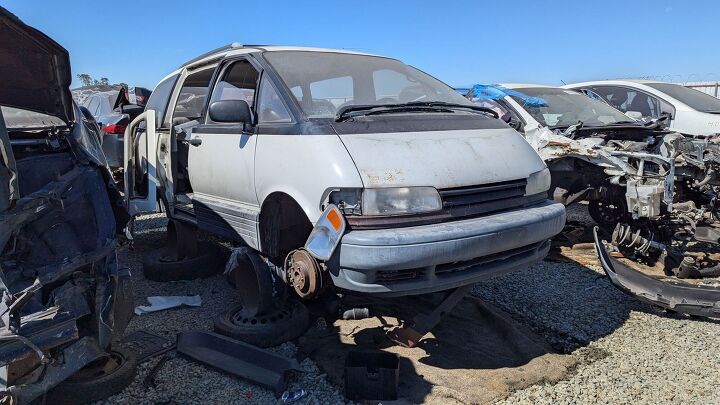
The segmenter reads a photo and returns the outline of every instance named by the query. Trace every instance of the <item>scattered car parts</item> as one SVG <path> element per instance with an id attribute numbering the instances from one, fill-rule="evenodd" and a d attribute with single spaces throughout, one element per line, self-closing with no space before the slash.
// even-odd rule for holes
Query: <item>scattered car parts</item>
<path id="1" fill-rule="evenodd" d="M 709 283 L 720 275 L 720 213 L 717 198 L 720 184 L 720 136 L 692 137 L 669 131 L 665 116 L 646 122 L 632 119 L 604 102 L 586 96 L 575 90 L 533 85 L 482 86 L 478 84 L 467 96 L 477 101 L 493 101 L 519 123 L 517 127 L 548 165 L 552 175 L 552 192 L 555 199 L 568 205 L 584 200 L 589 201 L 588 212 L 604 231 L 599 239 L 603 244 L 603 250 L 614 258 L 621 257 L 630 263 L 616 263 L 614 267 L 624 269 L 613 271 L 610 260 L 604 260 L 603 267 L 617 286 L 620 274 L 628 277 L 628 265 L 648 276 L 633 282 L 672 283 L 668 287 L 679 301 L 684 291 L 689 294 L 686 299 L 693 300 L 692 288 L 674 288 L 680 280 L 704 278 Z M 720 279 L 715 287 L 703 286 L 704 294 L 713 294 L 713 289 L 720 293 Z M 641 291 L 636 288 L 623 288 L 624 291 Z M 649 300 L 663 306 L 662 300 Z M 683 312 L 686 307 L 678 305 L 678 311 Z M 712 316 L 712 311 L 705 311 L 706 316 Z"/>
<path id="2" fill-rule="evenodd" d="M 281 356 L 253 345 L 210 332 L 196 331 L 179 333 L 177 341 L 177 351 L 193 359 L 219 369 L 257 383 L 273 390 L 278 397 L 285 391 L 289 371 L 304 371 L 296 360 Z"/>
<path id="3" fill-rule="evenodd" d="M 361 402 L 368 401 L 396 401 L 399 382 L 399 356 L 393 353 L 378 351 L 361 351 L 353 350 L 348 353 L 345 364 L 345 370 L 344 389 L 346 398 L 351 401 Z"/>
<path id="4" fill-rule="evenodd" d="M 193 307 L 198 307 L 202 305 L 202 301 L 201 296 L 197 295 L 192 296 L 155 296 L 147 297 L 147 301 L 151 305 L 147 306 L 137 306 L 134 311 L 136 315 L 140 315 L 148 313 L 160 311 L 168 309 L 186 306 Z"/>
<path id="5" fill-rule="evenodd" d="M 621 290 L 651 304 L 659 306 L 668 310 L 697 316 L 719 318 L 720 314 L 720 290 L 716 287 L 693 284 L 669 279 L 661 275 L 650 275 L 631 267 L 630 263 L 622 262 L 619 258 L 613 257 L 612 252 L 608 250 L 607 242 L 601 241 L 596 227 L 594 236 L 597 251 L 603 268 L 613 284 Z"/>
<path id="6" fill-rule="evenodd" d="M 123 337 L 120 342 L 123 346 L 133 351 L 136 355 L 138 363 L 142 363 L 158 355 L 168 352 L 174 348 L 174 341 L 150 332 L 143 330 L 138 330 Z"/>
<path id="7" fill-rule="evenodd" d="M 437 325 L 445 315 L 451 311 L 464 296 L 472 289 L 472 285 L 466 285 L 449 292 L 443 300 L 431 313 L 427 314 L 420 313 L 414 317 L 412 325 L 405 325 L 392 329 L 387 332 L 387 337 L 392 341 L 402 346 L 411 348 L 417 346 L 421 339 Z"/>

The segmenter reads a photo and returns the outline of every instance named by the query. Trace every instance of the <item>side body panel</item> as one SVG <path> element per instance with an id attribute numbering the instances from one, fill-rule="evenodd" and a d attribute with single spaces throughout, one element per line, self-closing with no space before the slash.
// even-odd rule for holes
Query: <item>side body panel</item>
<path id="1" fill-rule="evenodd" d="M 259 248 L 257 235 L 260 207 L 255 190 L 254 177 L 254 164 L 257 135 L 245 133 L 238 127 L 237 132 L 231 133 L 215 133 L 205 128 L 199 133 L 193 132 L 190 139 L 202 143 L 195 145 L 191 144 L 188 157 L 188 169 L 191 183 L 193 187 L 193 206 L 197 220 L 198 226 L 211 232 L 235 239 L 239 237 L 252 247 Z"/>
<path id="2" fill-rule="evenodd" d="M 335 188 L 361 188 L 363 184 L 353 161 L 337 135 L 257 135 L 257 147 L 255 163 L 255 181 L 258 200 L 261 205 L 270 194 L 280 192 L 290 195 L 300 205 L 310 221 L 314 224 L 322 213 L 321 205 L 327 192 Z"/>

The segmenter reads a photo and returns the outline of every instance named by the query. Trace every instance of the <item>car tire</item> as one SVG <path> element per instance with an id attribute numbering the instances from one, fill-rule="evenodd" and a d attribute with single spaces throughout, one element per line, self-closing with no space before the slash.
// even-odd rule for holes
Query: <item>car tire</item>
<path id="1" fill-rule="evenodd" d="M 243 312 L 243 306 L 236 307 L 216 318 L 214 326 L 215 332 L 263 348 L 276 346 L 288 341 L 295 339 L 305 333 L 309 325 L 309 314 L 307 308 L 300 302 L 296 300 L 288 300 L 286 305 L 265 315 L 247 316 Z"/>
<path id="2" fill-rule="evenodd" d="M 137 358 L 131 350 L 121 347 L 115 347 L 109 351 L 110 356 L 106 361 L 113 360 L 118 366 L 109 371 L 104 369 L 104 365 L 92 364 L 98 370 L 94 373 L 89 372 L 87 367 L 62 382 L 48 392 L 45 399 L 47 404 L 80 404 L 98 401 L 119 393 L 132 383 L 135 377 L 137 369 Z"/>
<path id="3" fill-rule="evenodd" d="M 222 271 L 230 253 L 222 246 L 213 242 L 200 241 L 198 244 L 198 256 L 192 258 L 179 261 L 167 261 L 162 259 L 165 253 L 164 249 L 158 249 L 150 252 L 143 257 L 143 272 L 146 279 L 161 282 L 187 280 L 191 280 L 210 277 Z"/>

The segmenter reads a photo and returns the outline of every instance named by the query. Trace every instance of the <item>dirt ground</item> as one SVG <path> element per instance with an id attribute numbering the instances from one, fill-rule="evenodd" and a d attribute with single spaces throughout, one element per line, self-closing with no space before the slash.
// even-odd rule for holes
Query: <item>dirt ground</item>
<path id="1" fill-rule="evenodd" d="M 313 322 L 304 338 L 270 349 L 277 353 L 299 359 L 304 372 L 291 375 L 288 390 L 305 390 L 306 394 L 297 404 L 345 404 L 342 387 L 344 358 L 348 350 L 374 348 L 398 353 L 401 357 L 399 393 L 405 403 L 633 403 L 720 403 L 720 376 L 711 371 L 720 367 L 720 352 L 712 337 L 720 333 L 720 323 L 668 315 L 615 290 L 599 269 L 592 250 L 581 250 L 560 261 L 543 261 L 526 270 L 477 284 L 470 295 L 415 350 L 386 346 L 383 331 L 433 304 L 434 296 L 409 299 L 344 301 L 344 306 L 369 307 L 372 318 L 358 321 L 338 321 L 326 316 Z M 238 303 L 238 296 L 222 275 L 186 282 L 158 283 L 144 279 L 140 262 L 142 255 L 164 244 L 165 220 L 160 216 L 147 216 L 138 221 L 135 249 L 122 248 L 119 255 L 121 266 L 129 267 L 134 276 L 136 305 L 146 305 L 146 297 L 154 295 L 201 295 L 202 307 L 175 309 L 134 317 L 126 334 L 142 329 L 172 339 L 182 330 L 212 330 L 214 317 Z M 121 393 L 108 399 L 109 403 L 175 404 L 236 403 L 282 403 L 273 393 L 253 383 L 213 369 L 178 355 L 167 360 L 150 386 L 145 382 L 160 356 L 141 365 L 133 383 Z"/>
<path id="2" fill-rule="evenodd" d="M 298 343 L 301 352 L 307 353 L 328 375 L 329 380 L 340 387 L 344 382 L 344 360 L 351 350 L 381 350 L 399 355 L 400 361 L 400 384 L 397 392 L 401 403 L 487 403 L 507 397 L 510 392 L 541 382 L 556 382 L 563 378 L 575 363 L 574 357 L 556 353 L 541 337 L 515 321 L 502 311 L 472 296 L 467 296 L 414 348 L 407 348 L 391 344 L 384 333 L 410 319 L 419 312 L 429 313 L 442 298 L 441 293 L 437 295 L 388 299 L 372 299 L 352 297 L 343 300 L 343 305 L 358 308 L 369 308 L 371 317 L 360 320 L 337 320 L 323 331 L 313 327 Z"/>

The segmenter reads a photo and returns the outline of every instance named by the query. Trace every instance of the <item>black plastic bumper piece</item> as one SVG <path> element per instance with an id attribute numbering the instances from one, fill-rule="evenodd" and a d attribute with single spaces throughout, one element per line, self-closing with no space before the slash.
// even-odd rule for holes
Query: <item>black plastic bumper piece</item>
<path id="1" fill-rule="evenodd" d="M 219 369 L 260 384 L 274 390 L 275 394 L 279 395 L 286 389 L 287 375 L 290 370 L 303 371 L 296 360 L 284 357 L 267 350 L 224 336 L 210 332 L 196 331 L 179 333 L 177 343 L 177 351 L 193 359 Z"/>
<path id="2" fill-rule="evenodd" d="M 611 256 L 605 248 L 598 235 L 598 228 L 596 227 L 593 232 L 597 251 L 601 265 L 613 284 L 622 291 L 637 298 L 642 301 L 673 311 L 690 315 L 703 317 L 720 318 L 720 288 L 698 285 L 692 285 L 680 282 L 676 283 L 650 276 L 629 267 Z"/>

